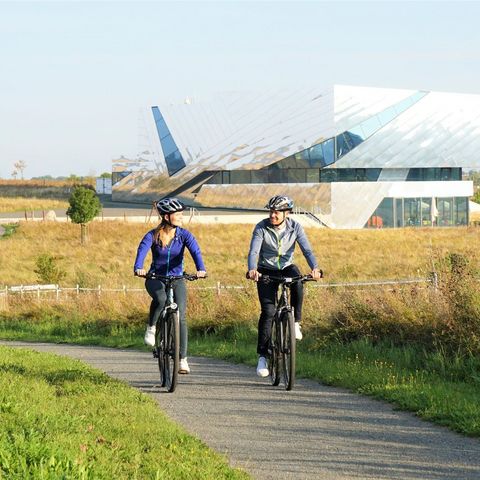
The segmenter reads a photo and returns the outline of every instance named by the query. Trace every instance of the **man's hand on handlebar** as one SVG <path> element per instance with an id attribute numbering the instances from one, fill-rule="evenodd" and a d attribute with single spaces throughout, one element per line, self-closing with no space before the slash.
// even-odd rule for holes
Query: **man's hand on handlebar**
<path id="1" fill-rule="evenodd" d="M 146 271 L 145 269 L 139 269 L 135 270 L 135 275 L 141 277 L 145 277 L 147 272 Z"/>
<path id="2" fill-rule="evenodd" d="M 258 282 L 259 279 L 261 275 L 257 270 L 253 269 L 249 271 L 248 272 L 248 278 L 257 282 Z"/>
<path id="3" fill-rule="evenodd" d="M 322 270 L 321 270 L 317 268 L 313 268 L 310 274 L 314 280 L 318 280 L 322 278 L 323 278 L 323 274 Z"/>

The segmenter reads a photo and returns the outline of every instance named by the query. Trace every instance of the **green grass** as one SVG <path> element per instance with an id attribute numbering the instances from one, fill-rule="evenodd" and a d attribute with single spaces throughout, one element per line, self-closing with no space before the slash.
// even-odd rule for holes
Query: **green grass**
<path id="1" fill-rule="evenodd" d="M 4 229 L 5 230 L 3 235 L 0 238 L 4 238 L 5 239 L 13 235 L 18 227 L 20 225 L 18 224 L 2 224 L 2 226 Z"/>
<path id="2" fill-rule="evenodd" d="M 418 346 L 394 346 L 386 342 L 375 343 L 365 340 L 358 340 L 347 343 L 332 341 L 319 345 L 308 339 L 308 330 L 306 339 L 298 344 L 297 365 L 297 376 L 314 379 L 329 385 L 345 387 L 355 392 L 392 402 L 399 409 L 411 411 L 421 417 L 446 426 L 463 434 L 480 437 L 480 361 L 479 357 L 449 356 L 437 350 L 427 351 Z M 110 346 L 142 348 L 143 326 L 96 322 L 80 324 L 58 318 L 39 322 L 6 320 L 0 316 L 0 338 L 102 345 Z M 201 330 L 191 329 L 189 348 L 190 355 L 210 356 L 253 366 L 256 362 L 256 334 L 254 325 L 244 324 L 217 330 L 215 334 L 206 334 Z"/>
<path id="3" fill-rule="evenodd" d="M 130 387 L 78 361 L 23 349 L 0 347 L 0 478 L 10 479 L 31 478 L 54 479 L 206 479 L 219 478 L 234 479 L 249 478 L 243 472 L 230 468 L 224 458 L 207 448 L 202 442 L 187 434 L 160 411 L 154 400 Z"/>

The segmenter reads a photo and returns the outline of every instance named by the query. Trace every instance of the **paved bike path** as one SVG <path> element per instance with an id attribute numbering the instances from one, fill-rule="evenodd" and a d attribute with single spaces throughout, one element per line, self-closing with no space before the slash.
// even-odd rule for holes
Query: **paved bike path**
<path id="1" fill-rule="evenodd" d="M 465 480 L 480 479 L 480 441 L 462 436 L 419 419 L 409 413 L 394 411 L 390 405 L 337 388 L 323 386 L 313 381 L 299 380 L 291 393 L 271 385 L 265 379 L 256 378 L 254 368 L 201 357 L 188 358 L 193 374 L 182 377 L 175 393 L 169 394 L 159 387 L 157 366 L 149 353 L 129 350 L 51 344 L 15 342 L 0 342 L 0 344 L 21 346 L 77 358 L 153 396 L 167 414 L 218 452 L 226 454 L 232 465 L 244 468 L 256 479 L 343 479 L 438 479 Z"/>

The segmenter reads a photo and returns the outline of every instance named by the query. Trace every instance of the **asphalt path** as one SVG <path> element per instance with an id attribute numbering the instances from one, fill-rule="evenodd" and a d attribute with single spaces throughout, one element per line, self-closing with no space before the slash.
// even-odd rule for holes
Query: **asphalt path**
<path id="1" fill-rule="evenodd" d="M 307 380 L 298 381 L 293 391 L 287 393 L 282 387 L 272 387 L 267 380 L 256 378 L 254 368 L 201 357 L 188 358 L 193 374 L 181 376 L 176 392 L 171 395 L 160 388 L 157 366 L 150 353 L 131 350 L 38 343 L 0 342 L 0 344 L 23 347 L 69 356 L 83 361 L 132 386 L 153 397 L 168 415 L 215 450 L 227 455 L 232 465 L 243 468 L 257 479 L 398 479 L 407 480 L 420 479 L 463 480 L 480 479 L 480 441 L 460 435 L 420 419 L 408 413 L 395 411 L 390 405 L 337 388 L 329 387 Z"/>

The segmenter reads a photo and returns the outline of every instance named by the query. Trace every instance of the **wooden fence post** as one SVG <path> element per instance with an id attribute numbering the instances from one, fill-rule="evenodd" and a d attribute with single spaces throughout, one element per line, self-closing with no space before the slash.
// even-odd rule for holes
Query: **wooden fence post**
<path id="1" fill-rule="evenodd" d="M 221 286 L 220 281 L 218 281 L 216 286 L 217 288 L 217 295 L 219 296 L 221 292 Z"/>

